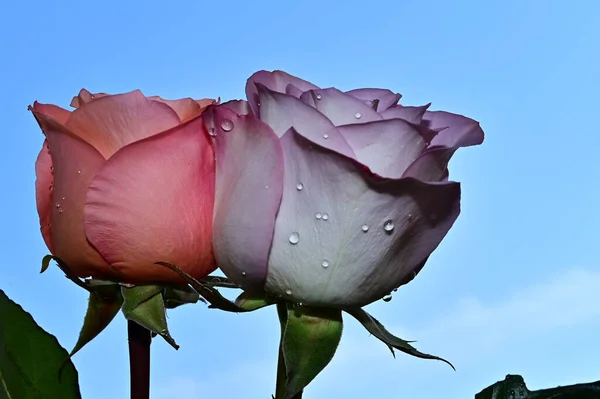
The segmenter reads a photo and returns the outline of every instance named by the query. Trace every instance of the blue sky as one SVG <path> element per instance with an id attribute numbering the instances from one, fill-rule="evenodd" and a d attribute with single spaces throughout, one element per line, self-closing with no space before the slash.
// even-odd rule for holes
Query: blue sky
<path id="1" fill-rule="evenodd" d="M 307 388 L 305 398 L 467 398 L 511 372 L 522 374 L 531 389 L 600 379 L 600 247 L 597 242 L 600 213 L 597 117 L 600 86 L 600 3 L 593 0 L 508 0 L 501 2 L 432 0 L 427 2 L 400 0 L 327 2 L 323 0 L 230 2 L 180 1 L 32 1 L 6 3 L 0 16 L 2 95 L 0 99 L 4 144 L 0 175 L 5 204 L 0 232 L 0 287 L 32 313 L 39 323 L 69 348 L 75 343 L 86 306 L 86 294 L 63 277 L 57 268 L 39 276 L 40 259 L 48 252 L 40 236 L 34 196 L 34 161 L 44 138 L 26 107 L 35 100 L 67 106 L 79 88 L 114 93 L 140 88 L 149 96 L 243 98 L 245 80 L 258 69 L 282 69 L 328 88 L 386 87 L 403 93 L 403 104 L 419 105 L 432 101 L 432 108 L 462 113 L 480 121 L 487 135 L 483 146 L 460 150 L 451 164 L 451 178 L 463 182 L 462 215 L 417 279 L 397 292 L 391 302 L 373 304 L 368 309 L 402 338 L 418 340 L 418 348 L 450 359 L 457 367 L 456 373 L 441 362 L 390 356 L 388 350 L 350 319 L 334 362 Z M 224 314 L 199 305 L 180 308 L 170 312 L 170 329 L 182 348 L 177 352 L 159 339 L 153 343 L 153 399 L 198 398 L 268 398 L 274 388 L 279 327 L 273 307 L 248 315 Z M 75 357 L 84 399 L 125 398 L 129 394 L 125 321 L 120 315 L 106 331 Z"/>

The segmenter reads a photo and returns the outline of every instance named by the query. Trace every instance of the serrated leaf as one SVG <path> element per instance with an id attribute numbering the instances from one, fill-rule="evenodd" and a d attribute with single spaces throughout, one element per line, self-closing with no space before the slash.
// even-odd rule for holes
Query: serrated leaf
<path id="1" fill-rule="evenodd" d="M 124 301 L 122 308 L 123 313 L 126 319 L 134 321 L 143 327 L 161 336 L 172 346 L 177 350 L 179 347 L 169 333 L 166 318 L 166 308 L 162 294 L 163 288 L 159 286 L 149 285 L 144 286 L 121 287 L 121 291 Z"/>
<path id="2" fill-rule="evenodd" d="M 405 353 L 419 358 L 428 359 L 439 360 L 446 363 L 455 370 L 454 366 L 448 361 L 442 358 L 420 352 L 409 343 L 413 341 L 406 341 L 391 334 L 378 320 L 362 309 L 359 308 L 355 309 L 345 309 L 346 312 L 358 320 L 367 330 L 371 334 L 390 347 L 401 351 Z"/>
<path id="3" fill-rule="evenodd" d="M 39 327 L 30 314 L 26 312 L 18 305 L 9 299 L 4 292 L 0 289 L 0 399 L 41 399 L 46 398 L 81 399 L 78 380 L 78 374 L 72 362 L 68 361 L 64 368 L 62 378 L 59 379 L 59 371 L 61 364 L 68 355 L 67 351 L 59 344 L 56 338 Z"/>
<path id="4" fill-rule="evenodd" d="M 338 347 L 342 334 L 343 327 L 341 310 L 324 308 L 298 307 L 288 303 L 287 319 L 281 343 L 281 347 L 286 371 L 286 381 L 283 399 L 292 399 L 304 389 L 331 361 Z"/>

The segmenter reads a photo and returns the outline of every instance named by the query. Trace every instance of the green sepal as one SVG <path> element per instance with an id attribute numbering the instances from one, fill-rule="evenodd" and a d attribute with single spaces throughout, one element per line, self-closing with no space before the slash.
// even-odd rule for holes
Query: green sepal
<path id="1" fill-rule="evenodd" d="M 232 281 L 225 277 L 217 276 L 209 276 L 211 275 L 199 280 L 199 282 L 206 285 L 210 285 L 216 287 L 229 288 L 236 289 L 240 288 L 234 283 Z"/>
<path id="2" fill-rule="evenodd" d="M 94 287 L 94 291 L 90 293 L 87 310 L 84 321 L 78 340 L 61 367 L 61 374 L 63 368 L 74 355 L 103 331 L 109 325 L 121 308 L 123 302 L 120 287 L 117 283 L 94 280 L 90 280 L 89 284 Z"/>
<path id="3" fill-rule="evenodd" d="M 167 309 L 173 309 L 182 305 L 187 304 L 193 304 L 199 301 L 206 303 L 204 299 L 199 296 L 199 294 L 188 286 L 174 287 L 165 287 L 163 296 Z"/>
<path id="4" fill-rule="evenodd" d="M 172 346 L 177 350 L 179 347 L 171 336 L 168 330 L 166 316 L 166 309 L 162 293 L 164 287 L 152 285 L 144 285 L 131 287 L 125 286 L 121 286 L 121 291 L 124 301 L 122 308 L 123 313 L 126 319 L 134 321 L 143 327 L 161 336 Z"/>
<path id="5" fill-rule="evenodd" d="M 368 313 L 360 308 L 344 310 L 358 320 L 367 330 L 371 334 L 387 345 L 394 355 L 393 349 L 399 350 L 405 353 L 419 358 L 439 360 L 446 363 L 456 371 L 455 367 L 448 361 L 439 357 L 423 353 L 414 348 L 410 343 L 415 341 L 405 341 L 395 336 L 385 329 L 385 327 L 376 319 Z"/>
<path id="6" fill-rule="evenodd" d="M 254 293 L 244 292 L 238 296 L 235 301 L 236 306 L 237 306 L 245 311 L 252 311 L 275 304 L 275 301 L 271 297 L 264 293 Z"/>
<path id="7" fill-rule="evenodd" d="M 80 279 L 77 275 L 70 270 L 64 261 L 58 257 L 51 255 L 45 255 L 42 260 L 42 265 L 40 273 L 45 272 L 49 267 L 50 261 L 54 260 L 59 268 L 62 270 L 66 277 L 82 288 L 91 293 L 91 288 L 86 285 L 85 282 Z"/>
<path id="8" fill-rule="evenodd" d="M 166 267 L 175 272 L 187 282 L 196 292 L 210 303 L 209 308 L 215 308 L 226 311 L 238 313 L 243 312 L 247 312 L 248 310 L 242 308 L 226 298 L 222 296 L 216 288 L 214 288 L 215 283 L 204 283 L 204 284 L 180 269 L 176 266 L 165 262 L 156 262 L 155 264 Z"/>
<path id="9" fill-rule="evenodd" d="M 319 308 L 299 306 L 287 302 L 287 316 L 281 342 L 281 351 L 285 365 L 286 381 L 284 389 L 279 388 L 275 396 L 279 399 L 291 399 L 297 396 L 332 360 L 341 339 L 343 327 L 341 310 L 329 308 Z"/>

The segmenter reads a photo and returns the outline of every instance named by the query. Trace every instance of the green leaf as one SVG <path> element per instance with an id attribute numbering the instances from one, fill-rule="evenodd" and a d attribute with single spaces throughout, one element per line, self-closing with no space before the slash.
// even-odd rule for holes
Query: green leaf
<path id="1" fill-rule="evenodd" d="M 278 399 L 291 399 L 297 396 L 331 361 L 338 347 L 342 334 L 343 327 L 341 310 L 336 309 L 304 307 L 287 303 L 287 319 L 281 342 L 281 346 L 286 372 L 286 382 L 283 396 L 279 393 Z"/>
<path id="2" fill-rule="evenodd" d="M 395 336 L 385 329 L 385 328 L 380 322 L 365 311 L 359 308 L 356 309 L 345 309 L 346 312 L 358 320 L 367 330 L 371 334 L 386 344 L 392 350 L 392 354 L 394 354 L 393 349 L 397 349 L 403 352 L 416 357 L 426 359 L 431 359 L 443 361 L 449 365 L 455 370 L 454 366 L 448 361 L 439 357 L 423 353 L 409 344 L 415 341 L 405 341 Z"/>
<path id="3" fill-rule="evenodd" d="M 126 319 L 134 321 L 143 327 L 161 336 L 172 346 L 177 350 L 179 347 L 169 333 L 167 325 L 165 303 L 162 295 L 163 289 L 161 286 L 148 285 L 136 286 L 130 287 L 122 286 L 121 291 L 124 301 L 122 309 Z"/>
<path id="4" fill-rule="evenodd" d="M 115 283 L 108 283 L 104 285 L 95 285 L 95 292 L 90 292 L 88 306 L 83 325 L 77 343 L 69 355 L 71 357 L 91 341 L 107 327 L 119 311 L 123 303 L 120 286 Z"/>
<path id="5" fill-rule="evenodd" d="M 29 313 L 25 312 L 21 307 L 9 299 L 4 292 L 0 289 L 0 399 L 42 399 L 53 398 L 68 399 L 81 398 L 78 380 L 78 374 L 72 362 L 68 361 L 60 380 L 59 371 L 61 364 L 68 355 L 67 351 L 61 347 L 56 338 L 39 327 Z"/>

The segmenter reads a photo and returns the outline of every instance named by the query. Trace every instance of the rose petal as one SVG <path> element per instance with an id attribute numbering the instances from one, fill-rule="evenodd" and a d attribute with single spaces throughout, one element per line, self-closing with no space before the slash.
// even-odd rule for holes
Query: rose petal
<path id="1" fill-rule="evenodd" d="M 66 125 L 69 129 L 91 145 L 107 159 L 120 149 L 126 145 L 166 130 L 178 125 L 180 121 L 176 113 L 168 105 L 147 99 L 139 90 L 124 94 L 107 96 L 88 103 L 84 106 L 73 111 Z"/>
<path id="2" fill-rule="evenodd" d="M 423 116 L 431 104 L 431 103 L 421 106 L 398 106 L 392 107 L 386 110 L 381 113 L 382 117 L 386 119 L 391 119 L 395 118 L 402 119 L 415 124 L 420 124 Z"/>
<path id="3" fill-rule="evenodd" d="M 401 97 L 401 94 L 392 92 L 391 90 L 374 88 L 363 88 L 359 89 L 356 89 L 345 92 L 345 94 L 350 95 L 364 102 L 369 106 L 373 108 L 378 112 L 381 112 L 397 104 Z M 377 107 L 372 107 L 374 100 L 378 100 L 375 103 Z"/>
<path id="4" fill-rule="evenodd" d="M 239 115 L 245 115 L 251 113 L 251 110 L 247 102 L 243 100 L 232 100 L 222 104 L 222 106 L 224 106 L 230 109 Z"/>
<path id="5" fill-rule="evenodd" d="M 36 175 L 36 196 L 37 208 L 40 221 L 40 225 L 42 236 L 50 252 L 54 254 L 51 238 L 51 229 L 52 195 L 54 179 L 53 172 L 52 159 L 49 151 L 47 139 L 45 140 L 42 148 L 37 158 L 35 167 Z"/>
<path id="6" fill-rule="evenodd" d="M 292 130 L 281 138 L 284 149 L 285 169 L 283 198 L 277 217 L 266 285 L 266 290 L 294 302 L 333 307 L 360 307 L 380 298 L 394 289 L 418 268 L 423 260 L 437 247 L 459 214 L 460 188 L 459 183 L 428 184 L 412 179 L 377 179 L 356 162 L 318 146 L 310 147 L 310 142 Z M 383 229 L 388 220 L 393 223 L 393 228 Z M 299 191 L 296 186 L 300 181 L 304 188 Z"/>
<path id="7" fill-rule="evenodd" d="M 474 120 L 461 115 L 451 113 L 442 111 L 429 111 L 424 114 L 423 121 L 428 124 L 428 128 L 440 131 L 431 142 L 430 146 L 443 146 L 449 148 L 456 148 L 481 144 L 484 139 L 484 133 L 478 122 Z"/>
<path id="8" fill-rule="evenodd" d="M 86 88 L 82 88 L 77 96 L 73 97 L 70 106 L 74 108 L 79 108 L 85 104 L 97 99 L 108 96 L 111 94 L 103 93 L 97 93 L 91 94 Z"/>
<path id="9" fill-rule="evenodd" d="M 269 126 L 250 115 L 239 116 L 224 105 L 213 109 L 216 127 L 231 126 L 230 130 L 217 129 L 215 140 L 216 166 L 216 191 L 213 242 L 218 265 L 228 277 L 245 289 L 262 289 L 266 277 L 269 252 L 273 235 L 276 214 L 281 200 L 283 177 L 283 157 L 281 145 L 278 138 Z"/>
<path id="10" fill-rule="evenodd" d="M 288 84 L 286 87 L 285 92 L 285 94 L 287 94 L 297 98 L 300 98 L 303 93 L 305 92 L 296 86 L 292 84 Z"/>
<path id="11" fill-rule="evenodd" d="M 407 168 L 413 163 L 426 147 L 425 143 L 419 132 L 415 128 L 405 121 L 400 119 L 393 119 L 360 124 L 346 125 L 337 127 L 355 153 L 358 161 L 380 176 L 391 178 L 400 178 Z"/>
<path id="12" fill-rule="evenodd" d="M 53 184 L 50 221 L 51 225 L 50 234 L 53 254 L 61 258 L 75 274 L 81 277 L 93 276 L 99 278 L 109 278 L 115 275 L 109 266 L 95 249 L 90 246 L 85 236 L 83 208 L 88 187 L 96 173 L 105 162 L 104 158 L 91 146 L 79 138 L 62 125 L 40 113 L 33 110 L 34 115 L 47 138 L 49 150 L 54 168 L 54 184 Z M 38 190 L 43 190 L 47 182 L 40 181 L 41 186 Z M 40 163 L 39 168 L 48 166 Z"/>
<path id="13" fill-rule="evenodd" d="M 197 103 L 200 107 L 202 109 L 206 108 L 211 105 L 217 104 L 220 102 L 214 99 L 209 99 L 207 98 L 205 99 L 196 100 Z"/>
<path id="14" fill-rule="evenodd" d="M 343 136 L 336 130 L 332 122 L 325 116 L 314 108 L 306 104 L 295 97 L 283 94 L 270 90 L 264 86 L 257 84 L 259 90 L 260 110 L 260 119 L 269 125 L 280 138 L 292 125 L 296 131 L 315 143 L 352 158 L 355 158 L 355 155 Z"/>
<path id="15" fill-rule="evenodd" d="M 201 112 L 201 108 L 197 101 L 196 101 L 191 98 L 185 98 L 174 100 L 167 100 L 162 98 L 158 96 L 151 96 L 146 98 L 150 100 L 156 101 L 167 105 L 176 112 L 180 120 L 183 121 L 187 120 Z"/>
<path id="16" fill-rule="evenodd" d="M 375 121 L 383 119 L 375 110 L 363 102 L 334 88 L 311 90 L 304 93 L 300 98 L 305 103 L 317 109 L 323 114 L 336 126 L 359 123 L 363 123 Z"/>
<path id="17" fill-rule="evenodd" d="M 214 155 L 201 119 L 197 118 L 168 131 L 137 142 L 123 148 L 110 158 L 95 177 L 88 191 L 85 209 L 85 228 L 88 239 L 109 263 L 118 270 L 126 281 L 134 283 L 169 282 L 183 282 L 179 276 L 164 267 L 154 265 L 158 260 L 174 264 L 194 277 L 202 278 L 215 269 L 211 248 L 212 218 L 214 195 Z"/>
<path id="18" fill-rule="evenodd" d="M 448 176 L 448 171 L 447 166 L 452 156 L 456 150 L 455 148 L 438 147 L 427 150 L 416 159 L 406 170 L 403 175 L 403 177 L 412 177 L 423 181 L 436 182 L 447 180 Z"/>
<path id="19" fill-rule="evenodd" d="M 318 87 L 309 82 L 291 75 L 283 71 L 277 70 L 271 72 L 262 70 L 253 74 L 248 80 L 246 84 L 246 96 L 250 106 L 255 115 L 259 115 L 259 91 L 257 88 L 256 84 L 260 84 L 268 88 L 273 91 L 281 93 L 286 93 L 286 89 L 289 84 L 291 84 L 298 88 L 302 92 L 313 89 L 317 89 Z"/>
<path id="20" fill-rule="evenodd" d="M 60 124 L 65 125 L 70 117 L 71 116 L 71 112 L 55 105 L 49 104 L 43 104 L 36 101 L 32 107 L 29 107 L 29 109 L 34 111 L 37 113 L 45 115 L 47 117 L 51 118 Z"/>

